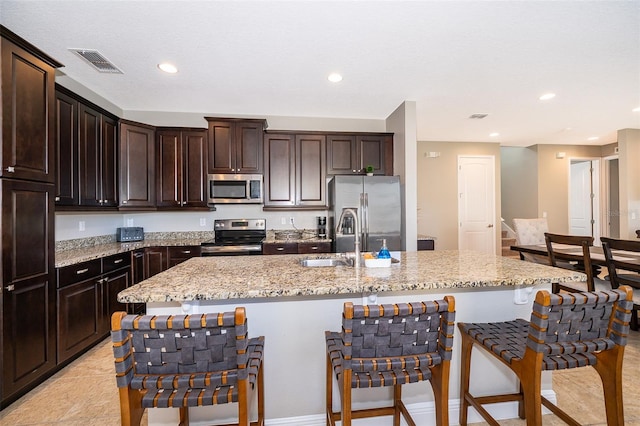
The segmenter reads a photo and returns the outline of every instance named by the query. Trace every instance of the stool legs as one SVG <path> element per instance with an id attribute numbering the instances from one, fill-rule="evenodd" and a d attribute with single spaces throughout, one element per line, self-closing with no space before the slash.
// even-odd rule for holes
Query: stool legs
<path id="1" fill-rule="evenodd" d="M 598 362 L 593 366 L 599 374 L 602 380 L 608 426 L 620 426 L 624 425 L 624 418 L 622 388 L 622 351 L 617 347 L 612 350 L 597 354 Z"/>
<path id="2" fill-rule="evenodd" d="M 473 339 L 465 333 L 461 333 L 462 340 L 461 341 L 461 368 L 460 375 L 461 379 L 460 388 L 460 400 L 459 423 L 462 426 L 467 426 L 467 419 L 469 403 L 467 397 L 468 392 L 469 394 L 470 372 L 471 353 L 473 346 Z"/>
<path id="3" fill-rule="evenodd" d="M 450 365 L 450 361 L 444 361 L 440 364 L 432 369 L 432 377 L 430 381 L 433 390 L 436 416 L 436 425 L 440 426 L 445 425 L 449 425 L 448 410 L 448 389 Z"/>

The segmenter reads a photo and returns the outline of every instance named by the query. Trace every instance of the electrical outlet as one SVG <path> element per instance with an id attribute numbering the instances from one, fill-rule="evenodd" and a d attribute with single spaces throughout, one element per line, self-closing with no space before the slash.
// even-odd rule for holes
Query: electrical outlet
<path id="1" fill-rule="evenodd" d="M 286 217 L 282 217 L 281 219 L 281 223 L 282 225 L 286 225 Z"/>
<path id="2" fill-rule="evenodd" d="M 85 221 L 79 221 L 79 231 L 85 231 Z"/>
<path id="3" fill-rule="evenodd" d="M 289 220 L 290 224 L 293 225 L 294 225 L 294 217 L 290 217 Z"/>
<path id="4" fill-rule="evenodd" d="M 207 226 L 206 225 L 206 218 L 200 218 L 199 221 L 201 227 Z"/>
<path id="5" fill-rule="evenodd" d="M 127 226 L 130 227 L 134 226 L 134 219 L 127 219 Z"/>

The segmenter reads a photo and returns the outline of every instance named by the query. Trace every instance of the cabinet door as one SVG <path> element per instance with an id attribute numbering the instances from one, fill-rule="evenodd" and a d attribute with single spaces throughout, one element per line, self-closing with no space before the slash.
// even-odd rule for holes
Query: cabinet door
<path id="1" fill-rule="evenodd" d="M 79 205 L 78 174 L 78 101 L 75 99 L 61 92 L 56 92 L 56 129 L 55 142 L 56 164 L 56 182 L 55 205 Z"/>
<path id="2" fill-rule="evenodd" d="M 388 136 L 384 135 L 362 135 L 356 137 L 357 150 L 359 162 L 358 163 L 358 169 L 362 170 L 369 165 L 373 166 L 375 175 L 386 175 L 386 165 L 385 161 L 386 147 Z"/>
<path id="3" fill-rule="evenodd" d="M 96 277 L 58 289 L 57 302 L 58 331 L 57 346 L 57 360 L 58 364 L 70 358 L 90 346 L 102 337 L 99 303 L 100 298 L 99 288 L 96 284 Z"/>
<path id="4" fill-rule="evenodd" d="M 56 365 L 55 302 L 56 297 L 54 267 L 54 185 L 50 184 L 0 179 L 2 199 L 1 217 L 2 235 L 2 363 L 2 401 L 7 400 L 39 379 Z"/>
<path id="5" fill-rule="evenodd" d="M 159 130 L 157 133 L 158 144 L 157 161 L 157 171 L 156 184 L 157 192 L 156 205 L 159 207 L 180 207 L 182 202 L 182 172 L 181 149 L 180 132 L 175 130 Z"/>
<path id="6" fill-rule="evenodd" d="M 55 157 L 54 149 L 55 119 L 54 68 L 7 39 L 1 38 L 1 87 L 2 105 L 1 109 L 2 137 L 2 154 L 0 176 L 51 183 L 55 181 L 54 165 Z"/>
<path id="7" fill-rule="evenodd" d="M 208 142 L 207 167 L 208 173 L 230 173 L 235 172 L 234 150 L 235 130 L 234 123 L 230 121 L 209 121 L 208 126 L 208 133 L 209 135 Z"/>
<path id="8" fill-rule="evenodd" d="M 181 205 L 185 207 L 206 207 L 207 204 L 205 184 L 206 180 L 206 162 L 207 134 L 205 130 L 200 131 L 181 131 L 183 165 L 182 172 L 182 180 L 183 184 Z"/>
<path id="9" fill-rule="evenodd" d="M 144 249 L 139 249 L 131 252 L 132 258 L 132 275 L 131 279 L 133 284 L 137 284 L 145 279 L 145 258 Z M 128 313 L 137 314 L 144 314 L 147 306 L 143 303 L 135 303 L 129 305 Z"/>
<path id="10" fill-rule="evenodd" d="M 284 207 L 290 207 L 295 205 L 295 138 L 291 135 L 266 134 L 264 142 L 265 176 L 265 197 L 264 202 L 265 206 Z"/>
<path id="11" fill-rule="evenodd" d="M 316 206 L 320 207 L 326 205 L 326 139 L 324 135 L 296 135 L 296 206 Z"/>
<path id="12" fill-rule="evenodd" d="M 168 268 L 170 268 L 189 259 L 193 257 L 199 257 L 201 253 L 201 246 L 176 246 L 174 247 L 168 247 Z"/>
<path id="13" fill-rule="evenodd" d="M 152 127 L 137 123 L 129 122 L 119 122 L 120 133 L 120 161 L 119 165 L 120 177 L 119 185 L 120 191 L 120 207 L 155 207 L 156 198 L 155 187 L 155 131 Z"/>
<path id="14" fill-rule="evenodd" d="M 101 128 L 101 114 L 97 111 L 83 104 L 79 104 L 79 144 L 80 148 L 79 152 L 80 158 L 79 174 L 80 178 L 80 204 L 84 206 L 100 206 L 101 194 L 101 178 L 100 174 L 101 166 L 101 154 L 100 150 Z"/>
<path id="15" fill-rule="evenodd" d="M 235 160 L 235 172 L 247 174 L 261 174 L 263 170 L 262 152 L 263 154 L 263 140 L 264 120 L 258 120 L 256 121 L 241 121 L 236 123 L 235 130 Z"/>
<path id="16" fill-rule="evenodd" d="M 101 291 L 102 301 L 101 330 L 103 334 L 107 334 L 110 329 L 110 323 L 112 314 L 117 311 L 127 311 L 127 305 L 117 301 L 117 294 L 129 287 L 131 282 L 131 276 L 130 269 L 125 268 L 103 275 L 101 281 L 102 293 Z"/>
<path id="17" fill-rule="evenodd" d="M 357 155 L 357 148 L 355 136 L 343 135 L 327 135 L 327 174 L 334 175 L 360 174 L 361 172 Z"/>
<path id="18" fill-rule="evenodd" d="M 167 247 L 150 247 L 145 249 L 145 279 L 149 278 L 167 269 Z"/>
<path id="19" fill-rule="evenodd" d="M 118 205 L 118 185 L 118 170 L 116 166 L 117 162 L 118 142 L 117 121 L 102 114 L 101 119 L 101 153 L 100 158 L 101 162 L 100 177 L 100 195 L 101 205 L 107 207 L 113 207 Z"/>

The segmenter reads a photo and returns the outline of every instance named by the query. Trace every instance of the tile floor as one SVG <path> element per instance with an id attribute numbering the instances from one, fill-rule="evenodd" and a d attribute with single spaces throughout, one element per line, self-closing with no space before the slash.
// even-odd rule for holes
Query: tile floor
<path id="1" fill-rule="evenodd" d="M 119 403 L 113 367 L 111 347 L 108 339 L 101 343 L 16 402 L 0 412 L 0 425 L 23 426 L 27 425 L 52 426 L 119 425 Z M 602 396 L 602 387 L 597 373 L 591 368 L 560 371 L 554 375 L 554 388 L 557 392 L 559 405 L 582 424 L 593 425 L 605 425 L 604 402 Z M 631 332 L 629 343 L 625 349 L 624 372 L 624 390 L 625 424 L 640 426 L 640 332 Z M 562 421 L 552 415 L 544 416 L 544 425 L 565 425 Z M 501 424 L 510 426 L 525 425 L 524 420 L 501 421 Z M 146 414 L 142 424 L 147 425 Z"/>

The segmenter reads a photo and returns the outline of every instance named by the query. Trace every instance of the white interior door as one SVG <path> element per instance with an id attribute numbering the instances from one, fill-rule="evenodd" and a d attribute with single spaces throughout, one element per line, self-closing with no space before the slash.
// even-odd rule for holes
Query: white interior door
<path id="1" fill-rule="evenodd" d="M 594 193 L 592 183 L 592 162 L 588 160 L 579 161 L 577 160 L 572 160 L 570 166 L 570 193 L 569 216 L 569 233 L 572 235 L 582 235 L 593 236 L 594 228 L 594 223 L 593 216 L 594 210 L 593 201 Z"/>
<path id="2" fill-rule="evenodd" d="M 460 250 L 471 250 L 483 252 L 490 254 L 496 254 L 496 238 L 495 189 L 495 156 L 458 156 L 458 191 L 459 195 L 458 206 L 459 225 L 458 246 Z"/>

